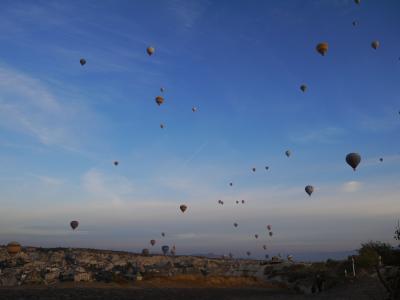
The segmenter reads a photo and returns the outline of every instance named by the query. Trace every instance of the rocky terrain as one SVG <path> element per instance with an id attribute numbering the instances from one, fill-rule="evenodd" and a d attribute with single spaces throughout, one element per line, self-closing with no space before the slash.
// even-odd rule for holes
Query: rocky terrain
<path id="1" fill-rule="evenodd" d="M 379 296 L 384 294 L 377 279 L 369 276 L 361 280 L 345 278 L 341 264 L 332 265 L 327 268 L 327 264 L 298 263 L 286 261 L 263 261 L 242 259 L 210 258 L 187 256 L 141 255 L 132 253 L 86 249 L 72 249 L 58 248 L 50 249 L 25 247 L 18 253 L 10 255 L 5 247 L 0 247 L 0 299 L 64 299 L 77 299 L 80 293 L 87 294 L 84 299 L 158 299 L 162 298 L 181 299 L 189 298 L 196 299 L 265 299 L 271 296 L 271 299 L 301 299 L 307 295 L 317 299 L 323 295 L 324 299 L 333 299 L 340 294 L 340 299 L 344 299 L 356 291 L 355 287 L 362 287 L 357 297 L 347 299 L 361 299 L 375 293 Z M 365 295 L 364 290 L 368 291 Z"/>

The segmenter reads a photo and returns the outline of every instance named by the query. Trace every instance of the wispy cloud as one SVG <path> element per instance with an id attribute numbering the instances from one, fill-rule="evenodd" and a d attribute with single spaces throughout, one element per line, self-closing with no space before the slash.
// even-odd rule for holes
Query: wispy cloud
<path id="1" fill-rule="evenodd" d="M 361 129 L 373 132 L 379 132 L 390 131 L 396 129 L 400 127 L 400 122 L 397 108 L 393 108 L 391 109 L 387 109 L 380 113 L 378 112 L 373 115 L 364 115 L 360 116 L 359 126 Z"/>
<path id="2" fill-rule="evenodd" d="M 40 175 L 36 175 L 36 176 L 40 181 L 46 185 L 51 186 L 58 186 L 63 184 L 64 182 L 64 180 L 58 178 L 47 176 Z"/>
<path id="3" fill-rule="evenodd" d="M 85 190 L 91 195 L 95 197 L 96 201 L 106 201 L 118 206 L 122 205 L 125 200 L 135 191 L 135 187 L 129 179 L 123 176 L 117 175 L 107 175 L 99 170 L 91 169 L 83 175 L 82 180 L 82 184 Z"/>
<path id="4" fill-rule="evenodd" d="M 208 3 L 204 1 L 199 1 L 189 0 L 185 1 L 181 0 L 174 0 L 169 2 L 168 3 L 168 9 L 172 10 L 184 27 L 188 29 L 192 28 L 205 12 L 208 5 Z"/>
<path id="5" fill-rule="evenodd" d="M 353 193 L 359 191 L 362 187 L 362 183 L 357 181 L 351 181 L 344 183 L 342 187 L 342 191 L 349 193 Z"/>
<path id="6" fill-rule="evenodd" d="M 66 150 L 79 152 L 85 129 L 82 125 L 87 123 L 84 118 L 91 118 L 91 112 L 82 106 L 75 105 L 71 103 L 67 105 L 51 92 L 49 88 L 41 81 L 23 72 L 10 68 L 0 66 L 0 126 L 10 131 L 17 132 L 28 135 L 34 138 L 43 145 L 48 146 L 57 146 Z"/>
<path id="7" fill-rule="evenodd" d="M 345 132 L 342 128 L 334 127 L 326 127 L 321 129 L 313 130 L 300 134 L 291 137 L 291 140 L 295 142 L 302 143 L 314 142 L 327 143 L 333 143 L 337 142 L 341 138 L 342 138 L 345 133 Z"/>

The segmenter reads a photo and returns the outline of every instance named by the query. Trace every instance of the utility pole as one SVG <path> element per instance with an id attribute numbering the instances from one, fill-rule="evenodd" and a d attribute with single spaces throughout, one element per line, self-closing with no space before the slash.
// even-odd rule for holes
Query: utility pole
<path id="1" fill-rule="evenodd" d="M 353 255 L 352 257 L 352 265 L 353 273 L 353 277 L 356 277 L 355 268 L 355 263 Z"/>

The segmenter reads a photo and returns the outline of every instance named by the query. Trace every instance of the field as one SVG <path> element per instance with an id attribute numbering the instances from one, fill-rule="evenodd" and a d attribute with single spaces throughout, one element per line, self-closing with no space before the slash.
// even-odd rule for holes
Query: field
<path id="1" fill-rule="evenodd" d="M 254 279 L 232 278 L 225 279 L 219 278 L 214 278 L 207 282 L 195 282 L 193 278 L 174 278 L 173 280 L 165 279 L 156 279 L 142 282 L 133 286 L 129 285 L 89 283 L 78 283 L 59 284 L 47 287 L 39 286 L 33 286 L 10 288 L 0 288 L 0 300 L 48 300 L 52 299 L 69 300 L 76 300 L 81 299 L 90 300 L 94 299 L 101 300 L 151 300 L 155 299 L 172 300 L 184 299 L 197 300 L 209 300 L 214 299 L 225 300 L 254 300 L 275 299 L 279 300 L 292 299 L 353 299 L 357 300 L 368 299 L 384 299 L 384 291 L 377 281 L 370 278 L 366 278 L 334 288 L 320 294 L 302 295 L 286 289 L 261 283 Z"/>

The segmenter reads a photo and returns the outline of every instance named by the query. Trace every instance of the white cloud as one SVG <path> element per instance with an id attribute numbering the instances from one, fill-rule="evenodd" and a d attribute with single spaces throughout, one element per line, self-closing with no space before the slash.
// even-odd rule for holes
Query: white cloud
<path id="1" fill-rule="evenodd" d="M 350 181 L 345 183 L 344 183 L 342 187 L 342 191 L 349 193 L 353 193 L 359 191 L 361 189 L 362 185 L 362 183 L 357 181 Z"/>

